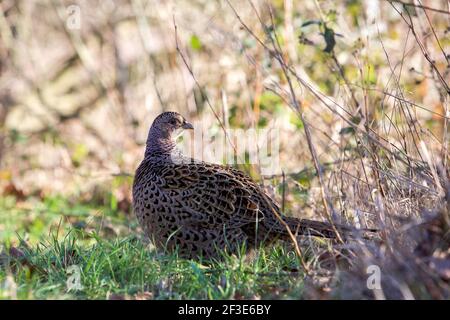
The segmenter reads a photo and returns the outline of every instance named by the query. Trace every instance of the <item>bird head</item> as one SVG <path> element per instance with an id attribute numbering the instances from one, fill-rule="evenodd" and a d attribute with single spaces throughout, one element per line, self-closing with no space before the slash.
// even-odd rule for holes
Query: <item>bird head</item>
<path id="1" fill-rule="evenodd" d="M 174 137 L 174 136 L 179 134 L 185 129 L 193 129 L 193 125 L 186 121 L 186 120 L 183 116 L 176 112 L 164 112 L 155 118 L 151 127 L 151 131 L 158 132 L 161 136 L 169 139 Z"/>
<path id="2" fill-rule="evenodd" d="M 193 129 L 193 125 L 186 121 L 185 118 L 176 112 L 164 112 L 155 118 L 149 132 L 146 144 L 146 149 L 145 156 L 158 155 L 172 155 L 174 151 L 179 151 L 176 147 L 176 141 L 177 139 L 185 129 Z"/>

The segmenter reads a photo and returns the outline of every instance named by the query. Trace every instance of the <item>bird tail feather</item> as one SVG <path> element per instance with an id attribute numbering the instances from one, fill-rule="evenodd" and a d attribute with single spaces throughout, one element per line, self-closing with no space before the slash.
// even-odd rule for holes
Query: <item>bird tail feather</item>
<path id="1" fill-rule="evenodd" d="M 354 227 L 338 224 L 333 225 L 327 222 L 323 222 L 304 219 L 300 219 L 292 217 L 287 217 L 283 216 L 282 218 L 285 224 L 280 222 L 280 225 L 277 229 L 285 236 L 289 236 L 286 226 L 286 224 L 294 235 L 306 235 L 334 239 L 339 238 L 337 234 L 338 233 L 343 240 L 351 239 L 356 239 L 360 238 L 367 239 L 372 239 L 377 232 L 377 229 L 358 229 Z"/>

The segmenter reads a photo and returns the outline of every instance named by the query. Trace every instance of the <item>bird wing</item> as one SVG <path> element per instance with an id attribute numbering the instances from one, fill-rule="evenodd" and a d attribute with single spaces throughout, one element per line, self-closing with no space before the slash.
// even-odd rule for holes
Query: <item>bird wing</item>
<path id="1" fill-rule="evenodd" d="M 159 179 L 160 189 L 168 195 L 176 199 L 184 211 L 192 214 L 197 217 L 198 222 L 206 222 L 213 225 L 225 225 L 229 227 L 239 227 L 262 219 L 263 215 L 260 210 L 258 200 L 253 194 L 252 188 L 249 188 L 247 179 L 242 179 L 242 177 L 228 167 L 204 163 L 183 163 L 179 164 L 168 164 L 154 169 Z"/>

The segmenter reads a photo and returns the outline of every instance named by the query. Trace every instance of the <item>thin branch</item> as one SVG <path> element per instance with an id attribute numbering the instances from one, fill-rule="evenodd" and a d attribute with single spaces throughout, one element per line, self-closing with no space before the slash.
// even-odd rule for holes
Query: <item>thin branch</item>
<path id="1" fill-rule="evenodd" d="M 392 4 L 393 3 L 397 3 L 407 6 L 418 8 L 425 10 L 427 10 L 443 14 L 450 15 L 450 12 L 445 10 L 431 7 L 423 5 L 419 5 L 412 3 L 399 0 L 385 0 Z"/>
<path id="2" fill-rule="evenodd" d="M 200 84 L 194 74 L 192 69 L 181 50 L 178 39 L 178 34 L 177 30 L 178 30 L 174 14 L 173 17 L 173 22 L 175 34 L 176 49 L 182 59 L 182 60 L 184 64 L 188 70 L 196 85 L 202 93 L 204 91 L 203 90 Z M 228 134 L 228 133 L 224 125 L 219 116 L 212 106 L 211 102 L 206 94 L 204 94 L 205 101 L 206 101 L 213 114 L 221 127 L 228 141 L 232 147 L 236 156 L 237 152 L 237 151 L 235 146 Z"/>

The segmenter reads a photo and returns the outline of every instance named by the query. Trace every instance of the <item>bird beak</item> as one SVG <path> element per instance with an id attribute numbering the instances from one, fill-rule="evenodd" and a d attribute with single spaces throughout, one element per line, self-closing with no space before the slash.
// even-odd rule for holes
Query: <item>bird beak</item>
<path id="1" fill-rule="evenodd" d="M 183 129 L 189 129 L 193 130 L 194 129 L 193 125 L 185 121 L 182 126 Z"/>

